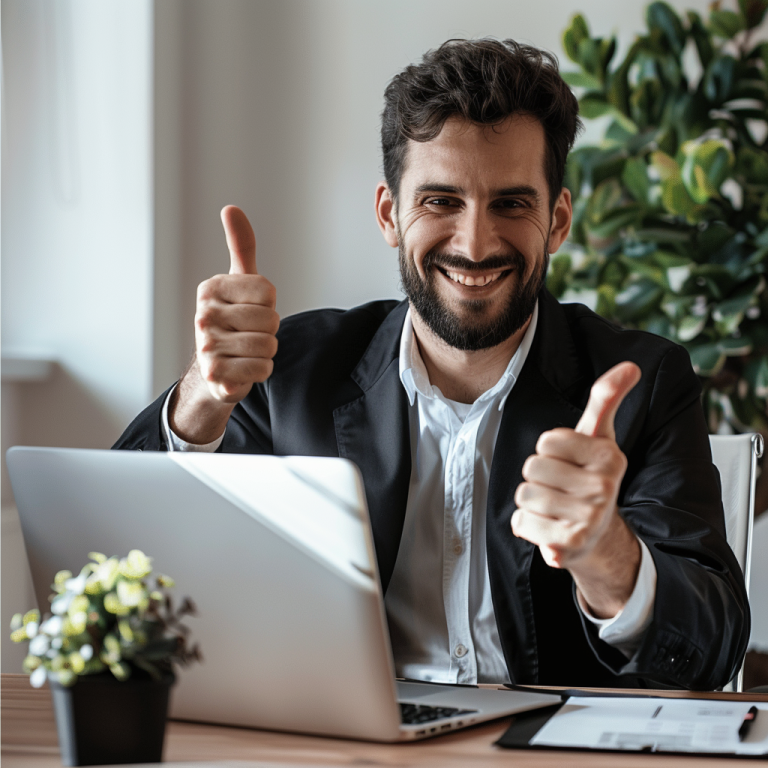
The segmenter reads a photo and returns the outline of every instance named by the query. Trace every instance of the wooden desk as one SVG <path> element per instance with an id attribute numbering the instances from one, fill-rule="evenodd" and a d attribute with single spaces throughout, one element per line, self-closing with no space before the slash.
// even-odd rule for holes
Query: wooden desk
<path id="1" fill-rule="evenodd" d="M 169 722 L 164 757 L 167 762 L 220 764 L 225 761 L 242 761 L 245 766 L 385 766 L 427 766 L 431 768 L 491 768 L 498 766 L 521 768 L 546 768 L 550 766 L 567 766 L 571 768 L 660 768 L 668 766 L 675 768 L 714 768 L 749 765 L 742 760 L 636 755 L 504 750 L 492 745 L 508 726 L 508 719 L 416 743 L 388 745 L 261 731 L 252 729 Z M 54 718 L 48 689 L 31 689 L 26 675 L 2 674 L 2 768 L 58 768 L 60 762 Z M 764 696 L 716 694 L 717 697 L 766 700 Z"/>

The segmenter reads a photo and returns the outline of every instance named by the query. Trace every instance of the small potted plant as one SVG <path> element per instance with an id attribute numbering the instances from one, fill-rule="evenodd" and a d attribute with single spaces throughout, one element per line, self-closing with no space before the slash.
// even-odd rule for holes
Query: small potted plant
<path id="1" fill-rule="evenodd" d="M 51 613 L 42 620 L 37 609 L 13 616 L 11 640 L 30 644 L 23 666 L 35 688 L 50 682 L 63 764 L 68 766 L 116 763 L 157 762 L 161 760 L 170 688 L 174 681 L 173 663 L 184 665 L 201 658 L 198 647 L 188 645 L 188 630 L 181 622 L 182 617 L 195 614 L 194 604 L 186 597 L 175 611 L 168 590 L 175 585 L 171 578 L 158 574 L 150 586 L 151 559 L 137 549 L 120 559 L 94 552 L 77 577 L 67 570 L 56 574 L 51 597 Z"/>

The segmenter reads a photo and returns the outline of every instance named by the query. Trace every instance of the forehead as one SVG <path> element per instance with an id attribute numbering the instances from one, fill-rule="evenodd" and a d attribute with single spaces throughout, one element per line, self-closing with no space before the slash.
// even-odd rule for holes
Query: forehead
<path id="1" fill-rule="evenodd" d="M 445 184 L 473 188 L 497 188 L 525 184 L 542 190 L 546 199 L 545 151 L 546 145 L 544 128 L 536 118 L 526 115 L 515 115 L 496 126 L 479 125 L 458 117 L 449 118 L 435 139 L 425 142 L 409 140 L 404 171 L 401 180 L 401 191 L 406 192 L 425 183 Z"/>

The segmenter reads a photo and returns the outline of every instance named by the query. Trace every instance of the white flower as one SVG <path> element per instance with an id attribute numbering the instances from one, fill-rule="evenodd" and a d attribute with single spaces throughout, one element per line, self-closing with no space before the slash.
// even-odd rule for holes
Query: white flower
<path id="1" fill-rule="evenodd" d="M 31 641 L 29 645 L 29 653 L 36 656 L 43 656 L 48 650 L 50 646 L 49 638 L 44 634 L 39 634 L 33 639 Z"/>
<path id="2" fill-rule="evenodd" d="M 76 595 L 80 595 L 84 592 L 88 574 L 84 572 L 78 576 L 65 581 L 64 585 L 66 589 Z"/>
<path id="3" fill-rule="evenodd" d="M 47 677 L 47 671 L 44 666 L 41 665 L 31 673 L 30 678 L 30 683 L 33 687 L 38 688 L 44 685 L 46 681 Z"/>
<path id="4" fill-rule="evenodd" d="M 141 601 L 146 598 L 146 591 L 140 582 L 130 581 L 120 581 L 117 585 L 117 596 L 119 600 L 124 606 L 131 607 L 138 606 Z"/>
<path id="5" fill-rule="evenodd" d="M 63 619 L 59 616 L 53 616 L 45 621 L 40 627 L 40 631 L 52 637 L 60 634 L 62 629 Z"/>
<path id="6" fill-rule="evenodd" d="M 25 630 L 28 637 L 30 639 L 34 638 L 38 633 L 39 623 L 31 621 L 25 626 Z"/>
<path id="7" fill-rule="evenodd" d="M 58 650 L 62 647 L 63 643 L 63 638 L 62 638 L 58 636 L 52 639 L 51 643 L 51 647 Z"/>
<path id="8" fill-rule="evenodd" d="M 51 603 L 51 609 L 52 613 L 59 616 L 65 614 L 68 610 L 74 596 L 72 593 L 65 593 L 57 596 Z"/>
<path id="9" fill-rule="evenodd" d="M 93 648 L 90 644 L 85 644 L 80 647 L 79 652 L 85 662 L 89 661 L 92 658 L 94 653 Z"/>

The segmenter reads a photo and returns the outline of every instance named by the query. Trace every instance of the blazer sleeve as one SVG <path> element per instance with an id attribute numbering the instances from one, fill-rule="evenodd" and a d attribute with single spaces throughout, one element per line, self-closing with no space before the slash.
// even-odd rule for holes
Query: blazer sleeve
<path id="1" fill-rule="evenodd" d="M 268 384 L 261 384 L 252 386 L 251 391 L 242 402 L 235 406 L 227 425 L 224 438 L 217 452 L 233 453 L 272 454 L 271 421 L 269 411 Z M 162 427 L 162 411 L 165 400 L 174 385 L 164 392 L 135 418 L 112 447 L 114 449 L 148 451 L 167 451 L 168 449 Z"/>
<path id="2" fill-rule="evenodd" d="M 676 347 L 667 352 L 658 369 L 642 435 L 632 448 L 620 498 L 620 513 L 651 552 L 657 572 L 657 586 L 652 622 L 635 654 L 627 663 L 597 638 L 594 628 L 584 627 L 597 657 L 617 674 L 637 676 L 667 685 L 708 691 L 727 684 L 736 675 L 746 652 L 750 631 L 750 614 L 743 574 L 726 540 L 719 475 L 712 462 L 708 435 L 699 397 L 700 386 L 684 349 Z"/>

